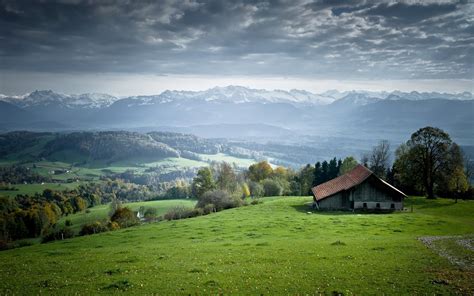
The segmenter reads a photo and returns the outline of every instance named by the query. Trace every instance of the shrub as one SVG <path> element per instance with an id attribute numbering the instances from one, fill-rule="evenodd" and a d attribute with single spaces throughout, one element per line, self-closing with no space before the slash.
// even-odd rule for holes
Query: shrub
<path id="1" fill-rule="evenodd" d="M 66 227 L 47 233 L 45 236 L 44 235 L 41 242 L 44 243 L 45 243 L 56 240 L 62 240 L 74 237 L 74 233 L 70 228 Z"/>
<path id="2" fill-rule="evenodd" d="M 144 218 L 148 220 L 149 220 L 153 219 L 157 217 L 157 209 L 155 208 L 147 208 L 144 212 Z"/>
<path id="3" fill-rule="evenodd" d="M 206 204 L 202 209 L 204 214 L 206 214 L 206 215 L 216 211 L 215 206 L 214 204 Z"/>
<path id="4" fill-rule="evenodd" d="M 262 197 L 264 194 L 264 189 L 262 185 L 256 182 L 250 182 L 249 185 L 250 195 L 253 197 Z"/>
<path id="5" fill-rule="evenodd" d="M 176 206 L 167 211 L 169 212 L 164 215 L 164 219 L 169 220 L 176 220 L 181 219 L 190 218 L 198 216 L 203 215 L 203 210 L 201 209 L 197 209 L 187 208 L 183 206 Z"/>
<path id="6" fill-rule="evenodd" d="M 107 225 L 107 228 L 111 231 L 117 230 L 120 229 L 120 225 L 116 222 L 109 221 Z"/>
<path id="7" fill-rule="evenodd" d="M 85 235 L 89 235 L 98 233 L 108 231 L 108 230 L 107 226 L 98 221 L 92 223 L 83 225 L 79 234 L 82 236 Z"/>
<path id="8" fill-rule="evenodd" d="M 68 220 L 65 220 L 65 226 L 69 226 L 68 227 L 72 226 L 72 221 L 70 219 L 66 219 Z"/>
<path id="9" fill-rule="evenodd" d="M 139 220 L 136 215 L 130 208 L 126 207 L 122 208 L 118 208 L 115 212 L 111 217 L 111 221 L 113 222 L 117 222 L 121 228 L 129 227 L 135 225 L 139 224 Z"/>
<path id="10" fill-rule="evenodd" d="M 263 181 L 263 185 L 265 196 L 279 196 L 282 194 L 283 190 L 282 186 L 275 180 L 271 179 L 267 179 Z"/>
<path id="11" fill-rule="evenodd" d="M 256 205 L 261 203 L 261 201 L 257 199 L 253 199 L 250 204 L 252 205 Z"/>
<path id="12" fill-rule="evenodd" d="M 210 204 L 214 205 L 215 211 L 219 211 L 225 209 L 237 207 L 241 206 L 242 202 L 241 198 L 237 197 L 230 196 L 226 191 L 220 190 L 214 190 L 205 193 L 199 200 L 195 208 L 205 208 L 206 205 Z"/>

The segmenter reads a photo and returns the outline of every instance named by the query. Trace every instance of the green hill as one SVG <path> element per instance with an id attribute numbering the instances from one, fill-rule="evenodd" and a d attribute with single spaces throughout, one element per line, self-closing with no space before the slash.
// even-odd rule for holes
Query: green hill
<path id="1" fill-rule="evenodd" d="M 396 295 L 473 293 L 472 272 L 453 265 L 416 239 L 421 236 L 436 235 L 465 235 L 474 233 L 474 201 L 461 201 L 456 204 L 451 200 L 440 199 L 432 201 L 419 198 L 410 198 L 406 203 L 409 209 L 412 204 L 415 211 L 400 212 L 388 214 L 308 213 L 310 197 L 268 198 L 261 204 L 234 209 L 196 218 L 174 221 L 167 221 L 106 233 L 0 252 L 0 294 L 35 294 L 44 293 L 61 295 L 75 293 L 86 295 L 122 291 L 132 294 L 242 294 L 246 295 L 305 294 L 383 294 Z M 472 260 L 473 252 L 463 248 L 463 256 Z"/>

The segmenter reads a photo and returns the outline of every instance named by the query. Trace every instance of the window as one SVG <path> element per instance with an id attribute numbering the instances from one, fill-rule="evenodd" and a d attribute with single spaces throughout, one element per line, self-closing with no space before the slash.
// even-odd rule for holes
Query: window
<path id="1" fill-rule="evenodd" d="M 367 209 L 367 203 L 363 203 L 363 208 L 366 209 Z"/>
<path id="2" fill-rule="evenodd" d="M 391 209 L 395 209 L 395 204 L 393 202 L 391 205 Z"/>
<path id="3" fill-rule="evenodd" d="M 376 208 L 379 209 L 380 209 L 380 203 L 376 203 Z"/>

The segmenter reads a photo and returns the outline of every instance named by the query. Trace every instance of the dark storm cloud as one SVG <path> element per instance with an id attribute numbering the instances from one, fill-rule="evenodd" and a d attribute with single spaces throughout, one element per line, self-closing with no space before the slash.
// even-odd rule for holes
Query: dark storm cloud
<path id="1" fill-rule="evenodd" d="M 417 78 L 457 78 L 472 79 L 473 37 L 473 5 L 466 2 L 452 1 L 312 1 L 150 1 L 45 1 L 0 1 L 0 67 L 4 70 L 57 72 L 102 72 L 176 74 L 292 75 L 335 79 L 356 78 L 380 79 Z"/>

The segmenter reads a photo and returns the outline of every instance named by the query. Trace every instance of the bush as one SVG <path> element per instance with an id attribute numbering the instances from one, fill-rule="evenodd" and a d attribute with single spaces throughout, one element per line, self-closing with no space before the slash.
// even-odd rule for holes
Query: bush
<path id="1" fill-rule="evenodd" d="M 66 219 L 68 220 L 65 220 L 65 226 L 69 226 L 68 227 L 72 226 L 72 221 L 70 219 Z"/>
<path id="2" fill-rule="evenodd" d="M 99 221 L 97 221 L 92 223 L 83 225 L 79 234 L 82 236 L 85 235 L 89 235 L 103 232 L 108 231 L 108 227 Z"/>
<path id="3" fill-rule="evenodd" d="M 250 195 L 253 197 L 262 197 L 264 194 L 264 189 L 262 185 L 256 182 L 250 182 L 249 185 Z"/>
<path id="4" fill-rule="evenodd" d="M 279 182 L 275 181 L 277 180 L 269 179 L 267 179 L 263 181 L 263 185 L 265 196 L 278 196 L 282 195 L 283 189 Z"/>
<path id="5" fill-rule="evenodd" d="M 253 199 L 250 204 L 252 205 L 256 205 L 261 203 L 261 201 L 257 199 Z"/>
<path id="6" fill-rule="evenodd" d="M 62 240 L 74 237 L 74 233 L 70 228 L 66 227 L 64 227 L 64 228 L 56 230 L 47 234 L 44 236 L 43 237 L 41 242 L 44 243 L 56 240 Z"/>
<path id="7" fill-rule="evenodd" d="M 117 230 L 121 228 L 120 227 L 118 223 L 116 222 L 109 221 L 107 225 L 107 228 L 111 231 Z"/>
<path id="8" fill-rule="evenodd" d="M 225 209 L 237 207 L 241 206 L 242 202 L 241 198 L 237 197 L 233 197 L 229 195 L 226 191 L 220 190 L 212 190 L 214 191 L 209 191 L 202 195 L 197 204 L 195 208 L 200 208 L 205 209 L 206 205 L 213 204 L 215 211 L 219 211 Z"/>
<path id="9" fill-rule="evenodd" d="M 206 215 L 212 213 L 216 211 L 215 209 L 215 205 L 213 204 L 206 204 L 202 209 L 204 214 Z"/>
<path id="10" fill-rule="evenodd" d="M 147 208 L 144 213 L 144 218 L 148 220 L 151 220 L 157 217 L 157 209 L 155 208 Z"/>
<path id="11" fill-rule="evenodd" d="M 198 216 L 203 215 L 203 210 L 201 209 L 197 209 L 187 208 L 183 206 L 176 206 L 167 211 L 169 212 L 164 215 L 164 219 L 169 220 L 176 220 L 181 219 L 190 218 Z"/>
<path id="12" fill-rule="evenodd" d="M 139 224 L 139 220 L 134 212 L 129 208 L 127 207 L 123 207 L 125 208 L 118 208 L 115 212 L 111 217 L 111 221 L 113 222 L 117 222 L 120 227 L 123 228 L 129 227 L 135 225 Z"/>

